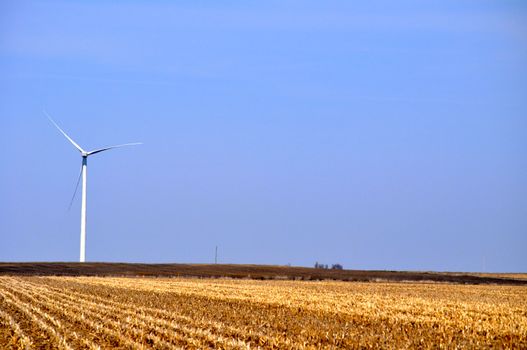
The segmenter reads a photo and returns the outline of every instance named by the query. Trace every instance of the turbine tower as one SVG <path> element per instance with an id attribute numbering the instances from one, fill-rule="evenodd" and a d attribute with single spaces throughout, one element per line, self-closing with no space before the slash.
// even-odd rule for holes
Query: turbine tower
<path id="1" fill-rule="evenodd" d="M 82 191 L 81 214 L 80 248 L 80 262 L 85 262 L 86 225 L 87 197 L 87 161 L 89 156 L 112 149 L 127 146 L 143 144 L 140 142 L 123 144 L 87 151 L 83 149 L 61 129 L 49 115 L 45 110 L 44 113 L 53 124 L 71 143 L 81 154 L 82 160 L 81 170 L 72 199 L 70 203 L 70 208 L 76 193 L 81 176 L 82 178 Z"/>

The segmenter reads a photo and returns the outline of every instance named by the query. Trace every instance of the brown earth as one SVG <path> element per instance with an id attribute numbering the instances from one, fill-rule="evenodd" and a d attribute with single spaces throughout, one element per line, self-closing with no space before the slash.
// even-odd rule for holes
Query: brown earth
<path id="1" fill-rule="evenodd" d="M 129 263 L 102 263 L 98 262 L 90 263 L 42 262 L 24 262 L 22 263 L 0 263 L 0 275 L 39 276 L 126 276 L 179 277 L 216 278 L 281 279 L 288 280 L 330 280 L 353 281 L 383 281 L 402 282 L 406 281 L 437 282 L 465 284 L 527 285 L 527 280 L 511 274 L 499 274 L 485 275 L 474 273 L 457 273 L 398 271 L 347 270 L 320 269 L 300 267 L 261 265 L 213 264 L 151 264 Z"/>

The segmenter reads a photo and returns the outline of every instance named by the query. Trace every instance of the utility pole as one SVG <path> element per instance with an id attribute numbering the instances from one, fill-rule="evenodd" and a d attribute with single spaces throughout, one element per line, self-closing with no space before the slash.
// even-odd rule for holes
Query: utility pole
<path id="1" fill-rule="evenodd" d="M 215 251 L 215 264 L 217 264 L 217 255 L 218 247 L 216 244 Z"/>

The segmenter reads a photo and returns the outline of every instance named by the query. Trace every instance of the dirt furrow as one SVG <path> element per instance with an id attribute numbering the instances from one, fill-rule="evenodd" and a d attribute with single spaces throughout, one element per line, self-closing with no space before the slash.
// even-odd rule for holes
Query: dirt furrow
<path id="1" fill-rule="evenodd" d="M 220 300 L 216 297 L 209 299 L 202 296 L 179 295 L 179 293 L 157 292 L 153 291 L 136 291 L 125 294 L 130 298 L 135 295 L 134 302 L 128 305 L 139 310 L 143 307 L 136 306 L 151 299 L 171 310 L 181 312 L 183 307 L 186 314 L 191 314 L 196 322 L 213 317 L 222 321 L 216 331 L 219 337 L 223 337 L 242 340 L 254 347 L 293 349 L 303 348 L 305 344 L 316 342 L 332 342 L 336 345 L 342 344 L 342 338 L 349 332 L 358 335 L 361 329 L 351 329 L 343 322 L 336 319 L 334 314 L 320 315 L 309 310 L 301 310 L 275 305 L 263 304 L 237 300 Z M 115 296 L 128 290 L 119 287 L 97 286 L 91 285 L 85 286 L 81 283 L 68 279 L 68 284 L 64 285 L 60 278 L 61 283 L 56 285 L 60 290 L 71 289 L 71 283 L 86 288 L 90 291 L 97 290 L 100 295 Z M 333 321 L 339 322 L 341 329 L 335 332 L 326 334 L 322 339 L 318 340 L 312 336 L 316 329 L 326 329 L 330 332 Z M 158 311 L 157 317 L 174 315 L 164 310 L 150 309 L 148 311 Z M 305 317 L 306 323 L 301 327 L 292 315 L 296 317 Z M 237 325 L 233 329 L 244 330 L 232 333 L 232 325 Z M 321 317 L 329 317 L 326 323 L 322 321 Z M 145 296 L 144 300 L 139 296 Z M 214 310 L 213 314 L 208 310 Z M 175 302 L 176 298 L 181 300 Z"/>
<path id="2" fill-rule="evenodd" d="M 229 345 L 229 340 L 221 343 L 206 332 L 200 329 L 185 327 L 181 327 L 175 323 L 163 322 L 148 315 L 141 315 L 129 310 L 121 310 L 92 302 L 69 296 L 62 293 L 52 292 L 44 288 L 35 287 L 35 289 L 39 289 L 38 294 L 41 298 L 45 298 L 51 303 L 58 302 L 69 309 L 73 309 L 99 319 L 104 324 L 112 324 L 115 328 L 119 328 L 122 334 L 128 333 L 136 342 L 140 340 L 142 344 L 153 345 L 157 348 L 179 348 L 176 346 L 195 347 L 193 348 L 224 345 L 223 346 Z M 178 330 L 178 333 L 172 332 L 168 329 L 157 326 L 156 323 L 160 323 L 170 328 Z M 205 341 L 198 339 L 199 337 L 204 335 L 208 337 Z M 54 298 L 48 298 L 44 294 L 52 294 Z M 164 338 L 158 336 L 163 334 Z"/>
<path id="3" fill-rule="evenodd" d="M 43 294 L 34 292 L 34 287 L 27 285 L 21 285 L 17 280 L 11 280 L 7 285 L 10 289 L 20 297 L 28 299 L 35 308 L 39 308 L 41 311 L 46 313 L 53 324 L 57 329 L 61 331 L 65 339 L 75 348 L 87 348 L 93 350 L 100 350 L 100 346 L 94 342 L 88 339 L 90 334 L 87 327 L 88 322 L 83 323 L 84 319 L 81 314 L 70 311 L 66 305 L 57 302 L 46 297 Z M 53 319 L 52 314 L 56 316 L 59 319 Z"/>
<path id="4" fill-rule="evenodd" d="M 136 330 L 130 330 L 134 337 L 124 337 L 125 334 L 129 333 L 129 328 L 125 325 L 113 320 L 104 318 L 98 311 L 84 308 L 77 302 L 68 302 L 47 297 L 41 289 L 39 292 L 31 291 L 23 287 L 18 287 L 17 292 L 22 294 L 29 298 L 33 297 L 33 301 L 52 309 L 60 315 L 65 316 L 78 324 L 75 328 L 85 330 L 87 329 L 91 330 L 82 333 L 87 336 L 95 337 L 95 341 L 104 347 L 119 348 L 142 349 L 148 346 L 148 342 L 152 343 L 158 337 L 154 334 L 147 334 L 143 342 L 136 341 L 144 335 Z M 39 300 L 36 299 L 35 295 L 39 295 Z"/>
<path id="5" fill-rule="evenodd" d="M 5 302 L 11 305 L 11 306 L 20 310 L 30 318 L 32 322 L 36 324 L 55 340 L 56 347 L 60 349 L 69 350 L 74 350 L 65 339 L 63 335 L 53 327 L 58 324 L 56 320 L 36 306 L 29 303 L 24 302 L 5 288 L 3 287 L 1 295 Z"/>
<path id="6" fill-rule="evenodd" d="M 86 300 L 91 300 L 96 306 L 104 305 L 109 308 L 117 308 L 124 311 L 127 316 L 137 317 L 146 321 L 155 323 L 161 326 L 171 328 L 177 331 L 190 332 L 197 336 L 203 337 L 210 346 L 220 346 L 230 348 L 247 348 L 251 343 L 255 346 L 263 344 L 271 344 L 276 343 L 276 339 L 272 339 L 264 334 L 252 330 L 249 332 L 211 320 L 197 319 L 181 315 L 161 309 L 139 306 L 136 304 L 125 303 L 111 300 L 93 295 L 88 295 L 68 289 L 68 293 L 62 292 L 63 289 L 52 287 L 47 287 L 64 296 L 72 300 L 78 300 L 83 297 Z M 286 347 L 291 349 L 291 343 L 288 341 L 281 344 Z M 183 327 L 181 323 L 189 324 L 192 327 Z"/>

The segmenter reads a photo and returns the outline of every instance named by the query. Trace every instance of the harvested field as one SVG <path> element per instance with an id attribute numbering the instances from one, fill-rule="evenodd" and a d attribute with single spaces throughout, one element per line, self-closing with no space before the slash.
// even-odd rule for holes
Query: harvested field
<path id="1" fill-rule="evenodd" d="M 55 348 L 66 349 L 89 348 L 163 349 L 180 348 L 278 348 L 282 349 L 375 347 L 380 348 L 447 348 L 466 347 L 527 348 L 527 288 L 522 286 L 440 284 L 426 283 L 375 283 L 320 281 L 269 281 L 221 279 L 97 277 L 44 277 L 0 276 L 0 348 Z"/>
<path id="2" fill-rule="evenodd" d="M 523 280 L 527 280 L 527 274 L 523 273 L 498 273 L 500 274 L 494 273 L 480 273 L 478 274 L 474 274 L 474 275 L 487 278 L 493 278 L 512 279 Z"/>
<path id="3" fill-rule="evenodd" d="M 269 265 L 210 264 L 149 264 L 127 263 L 80 263 L 46 262 L 40 263 L 29 262 L 25 263 L 0 263 L 0 275 L 53 276 L 94 276 L 167 277 L 244 278 L 268 280 L 268 279 L 313 280 L 370 281 L 378 282 L 383 281 L 407 281 L 438 282 L 469 284 L 489 284 L 522 285 L 527 286 L 527 280 L 517 277 L 525 274 L 497 274 L 483 275 L 475 273 L 400 271 L 350 270 L 317 269 L 313 268 Z"/>

